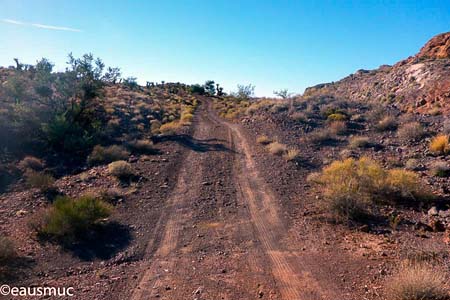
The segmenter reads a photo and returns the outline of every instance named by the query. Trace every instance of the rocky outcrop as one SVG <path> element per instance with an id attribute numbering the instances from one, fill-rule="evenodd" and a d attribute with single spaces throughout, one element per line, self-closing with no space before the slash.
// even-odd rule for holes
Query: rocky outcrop
<path id="1" fill-rule="evenodd" d="M 434 59 L 450 58 L 450 32 L 440 34 L 434 37 L 427 43 L 425 45 L 415 57 L 422 58 L 436 58 Z"/>
<path id="2" fill-rule="evenodd" d="M 434 37 L 423 47 L 417 55 L 408 58 L 392 66 L 384 65 L 375 70 L 360 70 L 337 82 L 317 85 L 305 90 L 304 96 L 330 95 L 351 100 L 370 101 L 376 101 L 396 106 L 400 109 L 425 113 L 434 112 L 446 113 L 450 112 L 450 57 L 449 53 L 450 39 L 450 33 L 444 33 Z"/>

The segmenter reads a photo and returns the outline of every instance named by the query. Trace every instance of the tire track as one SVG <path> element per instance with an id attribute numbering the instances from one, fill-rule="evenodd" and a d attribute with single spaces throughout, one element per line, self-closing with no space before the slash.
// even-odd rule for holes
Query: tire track
<path id="1" fill-rule="evenodd" d="M 166 221 L 165 225 L 160 226 L 163 232 L 163 236 L 153 257 L 150 257 L 151 261 L 143 266 L 143 274 L 137 286 L 134 290 L 130 298 L 132 300 L 148 299 L 150 295 L 153 296 L 157 292 L 158 288 L 163 286 L 163 277 L 170 277 L 176 260 L 172 258 L 177 247 L 180 232 L 184 223 L 188 220 L 191 214 L 188 208 L 188 200 L 196 197 L 197 189 L 191 187 L 200 185 L 202 178 L 203 171 L 201 165 L 195 164 L 199 161 L 198 153 L 191 151 L 184 160 L 176 184 L 165 209 L 166 215 L 162 217 L 161 223 Z M 194 135 L 199 134 L 204 130 L 200 125 L 195 131 Z M 153 247 L 153 240 L 147 247 L 149 248 Z M 191 174 L 192 169 L 196 171 Z"/>
<path id="2" fill-rule="evenodd" d="M 244 202 L 248 204 L 248 208 L 257 236 L 261 243 L 263 248 L 271 263 L 272 273 L 275 278 L 277 286 L 281 293 L 282 299 L 289 300 L 345 299 L 335 288 L 324 285 L 313 277 L 313 273 L 303 268 L 302 257 L 295 253 L 284 250 L 280 242 L 287 232 L 287 228 L 279 216 L 279 205 L 276 198 L 272 192 L 261 178 L 257 170 L 255 161 L 252 156 L 249 144 L 243 135 L 239 126 L 235 124 L 230 124 L 216 117 L 210 107 L 209 112 L 211 118 L 229 128 L 234 136 L 235 144 L 241 158 L 238 162 L 239 166 L 236 176 L 236 184 L 239 188 L 240 194 Z"/>

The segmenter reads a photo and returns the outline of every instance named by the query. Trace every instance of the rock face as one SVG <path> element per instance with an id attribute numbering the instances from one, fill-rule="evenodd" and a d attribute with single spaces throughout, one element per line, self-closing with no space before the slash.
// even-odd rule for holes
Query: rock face
<path id="1" fill-rule="evenodd" d="M 304 97 L 312 96 L 329 95 L 350 100 L 372 101 L 381 102 L 398 107 L 403 110 L 415 111 L 425 113 L 435 109 L 445 114 L 450 112 L 450 32 L 435 36 L 422 48 L 418 54 L 399 62 L 392 66 L 384 65 L 375 70 L 359 70 L 337 82 L 321 84 L 305 89 Z"/>
<path id="2" fill-rule="evenodd" d="M 440 34 L 434 37 L 427 43 L 425 45 L 415 57 L 422 58 L 435 58 L 439 59 L 446 58 L 450 58 L 450 32 Z"/>

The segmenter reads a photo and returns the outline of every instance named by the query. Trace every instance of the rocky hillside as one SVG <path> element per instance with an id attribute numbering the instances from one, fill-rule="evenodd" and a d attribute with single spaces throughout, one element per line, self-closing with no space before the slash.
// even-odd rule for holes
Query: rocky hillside
<path id="1" fill-rule="evenodd" d="M 450 112 L 450 31 L 433 37 L 416 55 L 399 62 L 392 66 L 384 65 L 375 70 L 359 70 L 355 73 L 336 82 L 321 84 L 305 89 L 304 97 L 330 95 L 351 100 L 358 100 L 382 102 L 399 108 L 406 111 L 415 111 L 436 114 Z"/>

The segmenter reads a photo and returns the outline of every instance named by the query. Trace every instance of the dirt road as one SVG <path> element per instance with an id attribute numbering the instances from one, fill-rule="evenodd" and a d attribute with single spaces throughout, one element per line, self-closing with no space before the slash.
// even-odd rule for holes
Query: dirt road
<path id="1" fill-rule="evenodd" d="M 258 172 L 252 153 L 252 145 L 238 124 L 227 123 L 216 116 L 209 103 L 205 102 L 197 113 L 193 137 L 186 142 L 190 149 L 183 162 L 176 185 L 159 220 L 155 230 L 155 238 L 150 241 L 139 274 L 138 283 L 132 292 L 131 299 L 238 299 L 346 299 L 338 293 L 338 288 L 321 273 L 319 261 L 312 257 L 305 257 L 301 250 L 291 251 L 294 247 L 286 245 L 287 224 L 282 219 L 282 209 L 273 193 Z"/>

